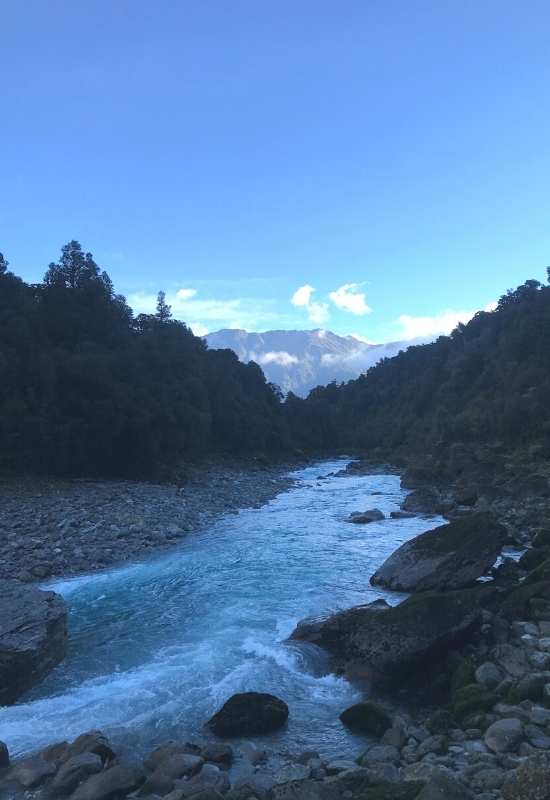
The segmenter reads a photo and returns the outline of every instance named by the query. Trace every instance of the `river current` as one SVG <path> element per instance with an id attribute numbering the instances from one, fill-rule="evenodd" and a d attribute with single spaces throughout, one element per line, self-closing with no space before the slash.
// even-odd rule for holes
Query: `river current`
<path id="1" fill-rule="evenodd" d="M 439 517 L 386 520 L 358 526 L 344 521 L 351 511 L 378 507 L 387 515 L 398 508 L 405 494 L 396 475 L 334 476 L 318 480 L 346 466 L 346 460 L 326 461 L 293 473 L 297 485 L 262 507 L 224 516 L 209 528 L 189 536 L 181 545 L 157 558 L 74 579 L 57 581 L 48 585 L 64 596 L 69 606 L 69 643 L 67 659 L 17 705 L 0 709 L 0 739 L 7 743 L 14 757 L 63 739 L 70 739 L 91 728 L 103 730 L 123 753 L 142 754 L 164 740 L 198 741 L 210 738 L 202 726 L 226 699 L 236 692 L 254 690 L 273 693 L 286 701 L 291 711 L 287 729 L 261 739 L 261 746 L 282 753 L 316 749 L 325 757 L 358 752 L 364 744 L 339 723 L 339 712 L 362 697 L 360 689 L 328 672 L 326 656 L 316 649 L 285 641 L 299 620 L 383 597 L 393 604 L 404 596 L 369 586 L 369 577 L 388 555 L 404 541 L 445 521 Z"/>

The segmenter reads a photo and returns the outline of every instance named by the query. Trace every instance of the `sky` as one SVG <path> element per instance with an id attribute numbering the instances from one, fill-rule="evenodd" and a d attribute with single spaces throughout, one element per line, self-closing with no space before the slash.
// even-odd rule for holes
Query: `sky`
<path id="1" fill-rule="evenodd" d="M 528 278 L 543 279 L 550 259 L 550 6 L 546 0 L 444 0 L 291 0 L 190 0 L 147 2 L 140 0 L 0 0 L 0 246 L 15 273 L 37 282 L 66 241 L 76 238 L 92 253 L 136 311 L 154 310 L 156 291 L 165 290 L 175 316 L 188 322 L 197 334 L 229 326 L 251 330 L 324 328 L 378 342 L 444 332 Z"/>

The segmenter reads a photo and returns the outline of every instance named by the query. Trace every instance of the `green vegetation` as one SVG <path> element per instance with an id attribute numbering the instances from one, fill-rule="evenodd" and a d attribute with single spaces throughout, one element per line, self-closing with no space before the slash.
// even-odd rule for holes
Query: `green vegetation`
<path id="1" fill-rule="evenodd" d="M 466 325 L 459 325 L 449 337 L 441 337 L 432 344 L 411 347 L 394 358 L 385 360 L 357 379 L 340 386 L 334 384 L 314 389 L 304 401 L 291 395 L 287 402 L 288 417 L 294 440 L 307 448 L 338 448 L 397 458 L 400 454 L 410 462 L 417 453 L 425 463 L 431 454 L 457 475 L 472 463 L 465 460 L 483 447 L 496 457 L 500 453 L 507 458 L 514 449 L 525 450 L 545 461 L 550 457 L 550 288 L 532 279 L 501 298 L 494 313 L 480 312 Z"/>
<path id="2" fill-rule="evenodd" d="M 84 253 L 77 241 L 72 241 L 63 248 L 59 262 L 50 264 L 42 284 L 28 285 L 8 271 L 7 261 L 0 255 L 0 471 L 74 474 L 156 475 L 176 461 L 212 453 L 275 453 L 287 445 L 279 391 L 267 382 L 261 370 L 254 362 L 244 366 L 231 351 L 210 351 L 185 325 L 172 319 L 162 291 L 159 295 L 156 315 L 134 315 L 122 296 L 115 294 L 110 277 L 99 269 L 90 253 Z"/>

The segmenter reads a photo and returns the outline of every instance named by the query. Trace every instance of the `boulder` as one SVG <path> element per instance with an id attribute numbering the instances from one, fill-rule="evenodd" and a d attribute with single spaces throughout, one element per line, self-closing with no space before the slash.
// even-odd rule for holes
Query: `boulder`
<path id="1" fill-rule="evenodd" d="M 52 591 L 43 591 L 31 585 L 24 585 L 16 581 L 4 581 L 0 589 L 0 705 L 8 705 L 15 702 L 22 694 L 37 684 L 63 659 L 66 650 L 67 632 L 66 628 L 67 614 L 64 600 Z"/>
<path id="2" fill-rule="evenodd" d="M 140 769 L 119 764 L 111 767 L 86 779 L 70 796 L 71 800 L 117 800 L 138 789 L 144 781 L 144 775 Z"/>
<path id="3" fill-rule="evenodd" d="M 85 753 L 91 753 L 99 756 L 104 764 L 111 762 L 115 758 L 115 754 L 111 746 L 109 741 L 101 731 L 94 730 L 82 734 L 70 744 L 67 753 L 67 759 Z"/>
<path id="4" fill-rule="evenodd" d="M 52 789 L 54 796 L 69 794 L 75 790 L 79 784 L 92 775 L 99 773 L 103 767 L 103 763 L 99 755 L 90 752 L 86 752 L 70 758 L 61 766 L 52 784 Z"/>
<path id="5" fill-rule="evenodd" d="M 390 512 L 390 518 L 395 519 L 404 519 L 413 518 L 417 516 L 416 512 L 400 510 L 398 511 L 394 511 Z"/>
<path id="6" fill-rule="evenodd" d="M 33 756 L 17 763 L 14 767 L 11 774 L 14 780 L 26 789 L 31 789 L 39 786 L 47 780 L 55 775 L 56 771 L 56 767 L 52 762 L 48 762 L 39 756 Z"/>
<path id="7" fill-rule="evenodd" d="M 143 763 L 145 768 L 151 771 L 155 771 L 158 766 L 165 760 L 173 755 L 189 753 L 191 749 L 189 745 L 170 740 L 158 746 L 145 758 Z M 194 752 L 190 754 L 198 754 Z"/>
<path id="8" fill-rule="evenodd" d="M 469 585 L 486 572 L 493 565 L 501 550 L 506 536 L 505 528 L 496 522 L 488 512 L 468 515 L 424 533 L 406 542 L 393 553 L 371 577 L 370 583 L 401 591 L 422 591 L 455 589 Z"/>
<path id="9" fill-rule="evenodd" d="M 164 795 L 168 793 L 173 789 L 176 780 L 185 777 L 191 777 L 199 772 L 203 764 L 203 759 L 195 755 L 183 753 L 178 753 L 170 756 L 163 760 L 146 780 L 141 789 L 141 794 L 147 794 Z"/>
<path id="10" fill-rule="evenodd" d="M 349 516 L 347 521 L 356 524 L 367 524 L 375 521 L 379 521 L 385 519 L 385 515 L 380 510 L 375 508 L 361 512 L 359 511 L 354 512 Z"/>
<path id="11" fill-rule="evenodd" d="M 506 718 L 497 721 L 490 725 L 485 733 L 484 740 L 487 746 L 495 753 L 504 753 L 516 750 L 523 736 L 523 724 L 519 719 L 513 718 Z"/>
<path id="12" fill-rule="evenodd" d="M 230 782 L 226 771 L 222 771 L 213 764 L 206 764 L 200 772 L 189 779 L 176 781 L 176 788 L 182 793 L 182 797 L 189 797 L 197 795 L 204 791 L 213 790 L 223 795 L 227 792 L 230 787 Z"/>
<path id="13" fill-rule="evenodd" d="M 0 769 L 5 769 L 10 766 L 10 761 L 9 752 L 7 746 L 4 742 L 0 741 Z"/>
<path id="14" fill-rule="evenodd" d="M 215 715 L 209 720 L 208 725 L 215 734 L 221 737 L 253 736 L 268 733 L 282 727 L 287 721 L 289 712 L 288 707 L 282 700 L 270 694 L 250 692 L 233 695 Z"/>
<path id="15" fill-rule="evenodd" d="M 423 487 L 416 489 L 407 495 L 401 506 L 402 510 L 411 512 L 432 514 L 438 511 L 440 504 L 440 500 L 439 493 L 433 489 Z"/>
<path id="16" fill-rule="evenodd" d="M 435 773 L 428 781 L 424 787 L 417 796 L 415 800 L 471 800 L 472 794 L 468 789 L 453 776 L 440 773 Z"/>
<path id="17" fill-rule="evenodd" d="M 489 689 L 494 689 L 500 684 L 503 678 L 503 674 L 495 664 L 491 662 L 483 662 L 475 671 L 475 678 L 476 682 Z"/>
<path id="18" fill-rule="evenodd" d="M 527 757 L 507 778 L 502 787 L 502 795 L 505 800 L 547 800 L 550 796 L 550 753 L 540 753 Z"/>
<path id="19" fill-rule="evenodd" d="M 322 621 L 304 621 L 297 626 L 291 638 L 317 644 L 335 654 L 338 667 L 360 667 L 362 673 L 376 680 L 396 681 L 411 678 L 427 679 L 426 667 L 432 667 L 453 648 L 458 648 L 467 642 L 479 626 L 481 615 L 480 603 L 486 592 L 485 588 L 451 592 L 418 594 L 393 607 L 378 603 L 359 606 L 338 613 Z"/>
<path id="20" fill-rule="evenodd" d="M 392 725 L 391 719 L 383 707 L 371 701 L 365 701 L 351 706 L 341 713 L 340 718 L 343 724 L 353 730 L 380 738 Z"/>
<path id="21" fill-rule="evenodd" d="M 203 760 L 207 762 L 230 766 L 233 760 L 234 756 L 233 750 L 231 746 L 226 744 L 212 742 L 201 748 L 200 753 Z"/>

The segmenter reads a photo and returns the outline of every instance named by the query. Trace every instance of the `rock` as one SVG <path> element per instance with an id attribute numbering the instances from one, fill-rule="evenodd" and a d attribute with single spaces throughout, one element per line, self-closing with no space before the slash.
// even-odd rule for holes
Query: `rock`
<path id="1" fill-rule="evenodd" d="M 550 708 L 550 682 L 544 685 L 542 695 L 542 701 L 545 707 Z"/>
<path id="2" fill-rule="evenodd" d="M 429 779 L 427 783 L 417 796 L 415 800 L 471 800 L 472 796 L 470 791 L 452 775 L 441 773 L 435 773 Z"/>
<path id="3" fill-rule="evenodd" d="M 422 758 L 429 753 L 434 753 L 438 755 L 444 754 L 447 749 L 447 741 L 444 735 L 433 735 L 424 740 L 417 748 L 417 757 Z"/>
<path id="4" fill-rule="evenodd" d="M 311 773 L 311 769 L 308 765 L 298 764 L 288 764 L 277 771 L 274 777 L 274 784 L 285 784 L 291 782 L 304 780 L 310 777 Z M 336 769 L 333 774 L 344 770 Z M 355 766 L 351 761 L 351 767 Z M 329 771 L 327 767 L 327 772 Z"/>
<path id="5" fill-rule="evenodd" d="M 52 791 L 56 794 L 62 795 L 69 794 L 75 790 L 79 784 L 92 775 L 100 772 L 103 767 L 103 763 L 99 755 L 90 752 L 86 752 L 70 758 L 61 766 L 52 784 Z"/>
<path id="6" fill-rule="evenodd" d="M 171 740 L 158 746 L 145 758 L 143 763 L 145 768 L 153 772 L 165 760 L 176 754 L 188 754 L 192 748 L 188 745 L 177 742 L 173 740 Z M 197 751 L 190 754 L 197 755 Z"/>
<path id="7" fill-rule="evenodd" d="M 366 768 L 356 767 L 329 777 L 321 784 L 323 797 L 328 799 L 341 797 L 345 792 L 351 792 L 353 795 L 362 794 L 369 784 L 369 772 Z M 313 787 L 317 789 L 317 793 L 312 796 L 319 798 L 319 784 L 312 783 Z"/>
<path id="8" fill-rule="evenodd" d="M 200 754 L 203 760 L 211 763 L 223 764 L 230 767 L 234 757 L 233 750 L 230 745 L 219 743 L 209 743 L 200 749 Z"/>
<path id="9" fill-rule="evenodd" d="M 454 726 L 454 720 L 452 715 L 447 709 L 437 709 L 426 721 L 426 727 L 431 734 L 446 734 Z"/>
<path id="10" fill-rule="evenodd" d="M 244 742 L 240 747 L 240 752 L 251 764 L 255 766 L 267 760 L 267 755 L 265 751 L 259 750 L 256 746 L 249 742 Z M 311 751 L 309 751 L 298 758 L 299 763 L 307 763 L 308 758 L 318 757 L 317 753 L 311 755 Z M 306 761 L 301 760 L 303 757 L 307 757 Z"/>
<path id="11" fill-rule="evenodd" d="M 67 614 L 65 604 L 61 597 L 53 592 L 41 590 L 33 586 L 23 585 L 15 581 L 3 581 L 0 588 L 0 705 L 8 705 L 14 702 L 26 691 L 37 684 L 63 659 L 66 650 L 67 632 L 66 628 Z"/>
<path id="12" fill-rule="evenodd" d="M 547 800 L 550 796 L 550 754 L 540 753 L 529 757 L 511 774 L 507 777 L 502 787 L 502 795 L 505 800 Z"/>
<path id="13" fill-rule="evenodd" d="M 415 678 L 426 680 L 426 665 L 432 667 L 452 649 L 464 645 L 479 627 L 480 617 L 480 600 L 486 589 L 482 588 L 454 592 L 418 594 L 393 607 L 377 604 L 359 606 L 338 613 L 324 621 L 300 623 L 293 633 L 291 639 L 308 641 L 324 647 L 336 655 L 340 663 L 358 666 L 374 679 L 392 682 Z"/>
<path id="14" fill-rule="evenodd" d="M 508 694 L 508 700 L 513 703 L 519 703 L 525 700 L 537 701 L 541 699 L 543 690 L 545 683 L 550 682 L 550 672 L 544 672 L 542 673 L 532 673 L 527 675 L 511 688 Z"/>
<path id="15" fill-rule="evenodd" d="M 421 591 L 454 589 L 466 586 L 487 572 L 498 556 L 505 541 L 506 533 L 505 528 L 496 522 L 493 516 L 487 513 L 471 514 L 445 525 L 426 532 L 404 543 L 386 560 L 370 579 L 371 584 L 384 586 L 399 591 Z"/>
<path id="16" fill-rule="evenodd" d="M 489 689 L 494 689 L 500 684 L 503 678 L 503 675 L 496 665 L 491 662 L 484 662 L 475 670 L 475 679 L 477 683 Z"/>
<path id="17" fill-rule="evenodd" d="M 387 745 L 375 745 L 358 758 L 358 762 L 361 767 L 371 767 L 381 762 L 385 762 L 397 764 L 399 761 L 399 750 L 395 747 Z"/>
<path id="18" fill-rule="evenodd" d="M 208 725 L 216 735 L 228 738 L 238 736 L 253 736 L 267 733 L 281 728 L 287 721 L 289 712 L 286 703 L 270 694 L 251 692 L 233 695 L 209 721 Z"/>
<path id="19" fill-rule="evenodd" d="M 472 715 L 476 715 L 487 711 L 492 708 L 496 701 L 496 695 L 491 691 L 477 684 L 469 684 L 456 691 L 453 695 L 453 714 L 460 720 L 465 720 Z"/>
<path id="20" fill-rule="evenodd" d="M 10 761 L 9 752 L 7 746 L 4 742 L 0 741 L 0 769 L 5 769 L 10 766 Z"/>
<path id="21" fill-rule="evenodd" d="M 414 490 L 407 495 L 401 506 L 402 510 L 411 512 L 422 513 L 436 513 L 440 505 L 440 498 L 438 493 L 433 489 L 422 487 Z"/>
<path id="22" fill-rule="evenodd" d="M 115 758 L 115 754 L 111 747 L 109 740 L 104 735 L 101 731 L 89 731 L 79 736 L 69 747 L 67 754 L 68 758 L 79 755 L 83 753 L 92 753 L 100 756 L 103 763 L 109 763 Z"/>
<path id="23" fill-rule="evenodd" d="M 542 730 L 537 725 L 531 724 L 526 724 L 524 730 L 524 734 L 528 741 L 533 747 L 546 750 L 550 749 L 550 737 L 544 734 Z"/>
<path id="24" fill-rule="evenodd" d="M 144 781 L 144 776 L 141 770 L 133 767 L 117 764 L 105 770 L 86 779 L 70 796 L 71 800 L 117 800 L 138 789 Z"/>
<path id="25" fill-rule="evenodd" d="M 69 758 L 69 750 L 70 746 L 68 742 L 62 741 L 50 745 L 40 752 L 39 755 L 46 761 L 55 763 L 58 766 Z"/>
<path id="26" fill-rule="evenodd" d="M 202 758 L 195 755 L 183 753 L 173 754 L 162 760 L 155 770 L 152 775 L 147 778 L 141 789 L 141 794 L 153 794 L 164 795 L 168 793 L 173 789 L 176 780 L 185 777 L 190 777 L 199 772 L 204 762 Z"/>
<path id="27" fill-rule="evenodd" d="M 39 756 L 33 756 L 17 763 L 14 767 L 11 774 L 14 780 L 27 789 L 35 788 L 56 774 L 56 766 L 52 763 L 46 761 Z"/>
<path id="28" fill-rule="evenodd" d="M 187 780 L 176 782 L 176 788 L 182 792 L 182 797 L 189 797 L 194 796 L 203 791 L 213 790 L 223 795 L 227 792 L 230 787 L 230 782 L 226 772 L 221 770 L 213 764 L 205 764 L 200 772 Z"/>
<path id="29" fill-rule="evenodd" d="M 404 519 L 413 518 L 417 516 L 416 512 L 399 510 L 400 511 L 394 511 L 390 512 L 390 518 L 395 519 Z"/>
<path id="30" fill-rule="evenodd" d="M 407 743 L 407 733 L 405 724 L 402 719 L 397 717 L 392 720 L 392 726 L 387 729 L 381 739 L 381 743 L 401 748 Z"/>
<path id="31" fill-rule="evenodd" d="M 475 773 L 470 782 L 472 787 L 477 791 L 487 791 L 499 789 L 502 785 L 505 779 L 505 774 L 502 769 L 492 768 L 482 769 Z"/>
<path id="32" fill-rule="evenodd" d="M 379 521 L 385 519 L 385 515 L 379 509 L 375 508 L 361 512 L 360 511 L 354 512 L 348 517 L 347 521 L 356 524 L 367 524 L 375 521 Z"/>
<path id="33" fill-rule="evenodd" d="M 496 721 L 490 726 L 485 733 L 484 740 L 487 746 L 495 753 L 503 753 L 516 750 L 523 736 L 523 725 L 519 719 L 511 718 Z"/>
<path id="34" fill-rule="evenodd" d="M 516 678 L 520 678 L 527 672 L 528 666 L 524 650 L 520 647 L 515 647 L 510 644 L 505 643 L 497 646 L 495 650 L 495 659 L 500 667 L 510 676 Z"/>
<path id="35" fill-rule="evenodd" d="M 391 727 L 392 723 L 391 719 L 383 707 L 371 701 L 365 701 L 357 704 L 350 707 L 340 714 L 340 719 L 342 723 L 351 729 L 374 736 L 380 737 Z"/>

